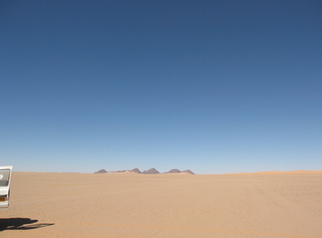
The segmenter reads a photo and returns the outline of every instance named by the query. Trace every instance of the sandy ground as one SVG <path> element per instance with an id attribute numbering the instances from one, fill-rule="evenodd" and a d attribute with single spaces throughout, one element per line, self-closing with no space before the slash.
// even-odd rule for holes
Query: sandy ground
<path id="1" fill-rule="evenodd" d="M 36 173 L 30 173 L 14 172 L 12 180 L 11 203 L 9 209 L 2 209 L 0 219 L 0 237 L 89 237 L 130 238 L 204 237 L 237 238 L 268 237 L 295 238 L 322 238 L 322 173 L 299 173 L 277 174 L 276 173 L 232 175 L 152 175 L 120 174 Z"/>

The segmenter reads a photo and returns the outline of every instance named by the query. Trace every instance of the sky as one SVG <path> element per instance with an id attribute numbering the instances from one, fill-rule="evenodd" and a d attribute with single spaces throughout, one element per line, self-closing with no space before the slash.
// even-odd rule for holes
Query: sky
<path id="1" fill-rule="evenodd" d="M 189 169 L 199 174 L 214 174 L 263 171 L 322 170 L 322 2 L 318 0 L 275 0 L 269 1 L 247 0 L 215 0 L 209 1 L 173 0 L 169 1 L 141 0 L 130 1 L 120 0 L 101 1 L 97 0 L 46 1 L 40 0 L 0 0 L 0 165 L 13 165 L 15 171 L 54 172 L 78 172 L 91 173 L 101 169 L 109 171 L 138 168 L 142 171 L 153 167 L 162 172 L 175 168 L 183 170 Z"/>

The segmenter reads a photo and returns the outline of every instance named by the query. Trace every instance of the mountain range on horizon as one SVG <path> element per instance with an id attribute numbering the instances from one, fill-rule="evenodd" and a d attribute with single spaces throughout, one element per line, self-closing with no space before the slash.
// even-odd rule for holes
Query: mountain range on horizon
<path id="1" fill-rule="evenodd" d="M 133 168 L 135 169 L 127 170 L 109 171 L 104 170 L 106 169 L 101 169 L 95 172 L 96 174 L 109 173 L 126 173 L 143 174 L 161 174 L 159 171 L 154 168 L 149 169 L 142 172 L 137 168 Z M 162 173 L 165 174 L 189 174 L 194 175 L 194 174 L 191 170 L 187 169 L 188 170 L 181 171 L 178 169 L 171 169 L 170 171 Z"/>

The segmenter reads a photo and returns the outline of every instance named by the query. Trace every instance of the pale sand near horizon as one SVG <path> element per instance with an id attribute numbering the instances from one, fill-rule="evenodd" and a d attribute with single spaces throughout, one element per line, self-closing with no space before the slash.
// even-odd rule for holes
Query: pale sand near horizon
<path id="1" fill-rule="evenodd" d="M 322 238 L 322 174 L 320 173 L 220 175 L 189 175 L 183 176 L 171 175 L 101 174 L 56 173 L 37 173 L 13 172 L 10 209 L 1 209 L 0 224 L 4 230 L 0 232 L 0 237 L 103 237 L 120 238 L 203 237 L 218 237 L 237 238 L 241 237 Z"/>

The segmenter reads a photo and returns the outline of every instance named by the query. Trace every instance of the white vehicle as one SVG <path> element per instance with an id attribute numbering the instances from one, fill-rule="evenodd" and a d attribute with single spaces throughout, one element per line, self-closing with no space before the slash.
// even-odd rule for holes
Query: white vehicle
<path id="1" fill-rule="evenodd" d="M 10 188 L 10 183 L 12 171 L 13 166 L 0 166 L 0 208 L 8 208 L 9 206 Z"/>

